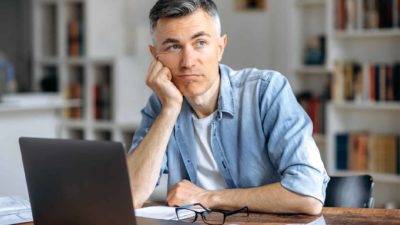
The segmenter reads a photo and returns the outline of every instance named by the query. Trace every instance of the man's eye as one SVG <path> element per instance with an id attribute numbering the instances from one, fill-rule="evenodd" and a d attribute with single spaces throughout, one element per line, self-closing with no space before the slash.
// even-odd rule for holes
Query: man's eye
<path id="1" fill-rule="evenodd" d="M 206 45 L 206 42 L 204 41 L 197 41 L 196 44 L 198 47 L 202 47 Z"/>
<path id="2" fill-rule="evenodd" d="M 174 51 L 179 50 L 180 46 L 179 48 L 179 45 L 175 44 L 168 47 L 169 52 L 170 51 Z"/>

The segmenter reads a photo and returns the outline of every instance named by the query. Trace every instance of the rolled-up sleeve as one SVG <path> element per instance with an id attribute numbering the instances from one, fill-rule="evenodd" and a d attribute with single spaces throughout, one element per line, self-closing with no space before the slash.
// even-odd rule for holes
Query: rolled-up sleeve
<path id="1" fill-rule="evenodd" d="M 306 113 L 297 101 L 286 78 L 279 74 L 274 74 L 266 84 L 265 92 L 261 99 L 264 107 L 265 116 L 263 121 L 264 131 L 268 141 L 267 151 L 272 163 L 281 177 L 281 183 L 283 187 L 287 189 L 302 195 L 314 197 L 322 202 L 325 200 L 325 192 L 329 179 L 320 156 L 319 151 L 312 136 L 312 122 Z"/>

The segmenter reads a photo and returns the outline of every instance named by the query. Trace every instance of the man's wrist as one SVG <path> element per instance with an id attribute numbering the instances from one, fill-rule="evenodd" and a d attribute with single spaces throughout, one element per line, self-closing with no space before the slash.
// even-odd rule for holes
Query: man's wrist
<path id="1" fill-rule="evenodd" d="M 206 194 L 205 198 L 204 198 L 206 202 L 205 201 L 205 205 L 210 208 L 217 208 L 220 204 L 221 195 L 222 191 L 208 191 Z"/>

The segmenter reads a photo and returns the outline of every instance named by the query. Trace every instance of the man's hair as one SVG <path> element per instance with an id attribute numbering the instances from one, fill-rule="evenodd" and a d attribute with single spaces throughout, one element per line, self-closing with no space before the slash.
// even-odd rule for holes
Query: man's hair
<path id="1" fill-rule="evenodd" d="M 157 25 L 158 20 L 162 18 L 167 18 L 180 17 L 184 16 L 189 15 L 198 9 L 204 10 L 207 14 L 213 18 L 216 29 L 217 35 L 220 36 L 221 34 L 221 26 L 216 4 L 211 0 L 158 0 L 151 10 L 149 15 L 150 23 L 151 34 L 154 40 L 154 32 Z"/>

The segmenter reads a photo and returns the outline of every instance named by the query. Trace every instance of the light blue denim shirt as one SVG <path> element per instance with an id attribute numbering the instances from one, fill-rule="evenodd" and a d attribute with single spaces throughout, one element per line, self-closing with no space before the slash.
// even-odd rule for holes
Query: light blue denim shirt
<path id="1" fill-rule="evenodd" d="M 251 69 L 245 69 L 238 71 L 233 70 L 225 65 L 219 64 L 221 80 L 218 102 L 217 115 L 211 124 L 211 147 L 220 171 L 225 180 L 228 188 L 249 188 L 279 182 L 287 189 L 300 194 L 314 197 L 324 203 L 326 186 L 329 180 L 320 157 L 319 151 L 312 137 L 312 125 L 311 121 L 296 99 L 286 78 L 276 71 Z M 170 138 L 160 174 L 167 170 L 169 174 L 168 183 L 170 187 L 185 178 L 197 185 L 196 172 L 197 165 L 192 111 L 188 102 L 184 99 L 181 111 Z M 161 110 L 161 103 L 154 93 L 142 111 L 142 119 L 140 127 L 135 133 L 130 152 L 134 151 L 148 131 Z"/>

